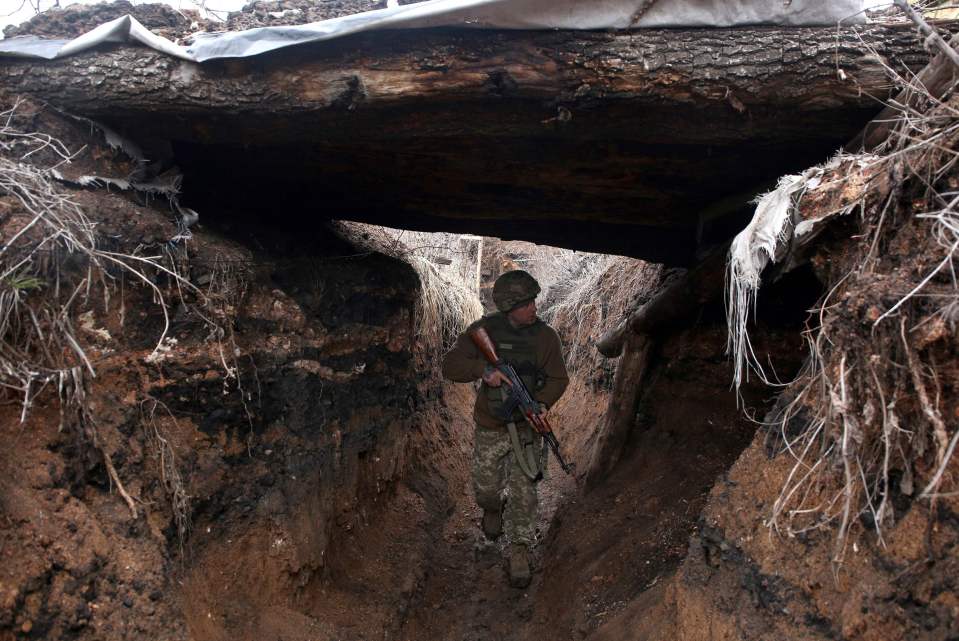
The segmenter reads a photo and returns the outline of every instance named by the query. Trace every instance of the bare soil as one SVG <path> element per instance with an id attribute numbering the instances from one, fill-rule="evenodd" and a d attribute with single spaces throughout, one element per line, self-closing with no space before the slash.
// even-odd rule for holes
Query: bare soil
<path id="1" fill-rule="evenodd" d="M 459 640 L 581 639 L 629 631 L 617 618 L 621 612 L 641 601 L 646 608 L 663 603 L 662 586 L 668 583 L 686 554 L 690 535 L 698 530 L 698 518 L 712 486 L 750 441 L 755 427 L 742 417 L 721 373 L 728 367 L 721 357 L 725 336 L 719 329 L 686 332 L 662 346 L 649 383 L 648 397 L 627 454 L 608 481 L 586 494 L 554 465 L 541 490 L 540 545 L 536 548 L 534 579 L 530 587 L 521 591 L 507 587 L 503 542 L 487 543 L 478 529 L 479 513 L 470 501 L 450 517 L 434 547 L 431 570 L 413 603 L 400 637 L 408 640 L 429 638 Z M 608 395 L 577 379 L 554 411 L 558 436 L 582 470 L 588 458 L 596 427 L 601 421 Z M 747 391 L 750 398 L 761 399 L 754 390 Z"/>
<path id="2" fill-rule="evenodd" d="M 232 378 L 223 368 L 221 347 L 185 310 L 174 314 L 174 347 L 157 363 L 146 362 L 163 321 L 146 291 L 126 289 L 123 308 L 89 300 L 93 323 L 87 340 L 99 374 L 90 391 L 102 444 L 139 509 L 136 519 L 111 486 L 100 454 L 67 427 L 61 431 L 53 397 L 20 425 L 16 399 L 10 398 L 0 423 L 8 447 L 0 455 L 2 549 L 0 639 L 65 638 L 114 640 L 133 637 L 205 640 L 330 639 L 584 639 L 676 570 L 708 489 L 748 440 L 752 427 L 738 416 L 722 372 L 722 332 L 688 333 L 664 344 L 632 447 L 610 482 L 584 497 L 576 480 L 553 468 L 541 491 L 542 512 L 534 582 L 525 592 L 507 587 L 502 542 L 487 543 L 480 534 L 469 482 L 472 390 L 469 386 L 439 386 L 409 348 L 414 280 L 398 263 L 375 255 L 336 259 L 351 252 L 330 238 L 309 261 L 297 256 L 295 243 L 258 233 L 258 254 L 201 226 L 196 230 L 191 279 L 216 282 L 225 264 L 250 264 L 236 321 L 237 370 Z M 583 471 L 607 398 L 601 382 L 577 379 L 553 414 L 562 445 Z M 136 205 L 122 195 L 82 190 L 75 196 L 100 217 L 111 236 L 159 244 L 176 231 L 164 210 Z M 161 460 L 172 455 L 189 498 L 189 528 L 181 538 Z"/>
<path id="3" fill-rule="evenodd" d="M 895 522 L 881 542 L 862 521 L 844 566 L 833 565 L 828 531 L 790 538 L 770 532 L 763 520 L 791 465 L 748 417 L 764 417 L 773 406 L 772 391 L 754 381 L 742 389 L 742 407 L 730 388 L 722 310 L 717 304 L 656 341 L 627 450 L 610 477 L 587 493 L 580 484 L 608 398 L 608 377 L 592 371 L 579 376 L 553 414 L 558 436 L 580 471 L 573 479 L 553 467 L 541 488 L 542 509 L 533 583 L 524 591 L 507 587 L 502 541 L 487 543 L 480 533 L 469 481 L 472 388 L 440 383 L 429 366 L 437 348 L 413 334 L 417 277 L 401 262 L 346 245 L 318 225 L 294 236 L 232 218 L 229 238 L 215 212 L 196 229 L 187 264 L 191 282 L 226 287 L 233 303 L 233 334 L 218 337 L 184 305 L 171 308 L 174 343 L 158 358 L 148 358 L 164 320 L 148 289 L 126 283 L 119 297 L 90 296 L 78 304 L 93 322 L 80 333 L 98 371 L 88 390 L 100 440 L 97 447 L 61 415 L 51 388 L 21 425 L 18 398 L 5 396 L 0 418 L 0 641 L 17 639 L 368 640 L 685 639 L 910 639 L 948 641 L 959 635 L 956 575 L 959 499 L 948 495 L 933 507 L 900 499 Z M 113 242 L 163 251 L 177 230 L 164 206 L 120 194 L 69 188 Z M 809 292 L 789 284 L 764 298 L 761 316 L 771 321 L 754 331 L 754 344 L 787 380 L 805 355 L 798 335 Z M 907 257 L 924 237 L 907 224 L 883 246 L 883 280 L 873 275 L 840 303 L 851 316 L 868 318 L 870 299 L 902 290 L 923 271 Z M 954 325 L 923 328 L 924 353 L 937 359 L 949 421 L 957 417 Z M 104 175 L 126 176 L 133 169 L 113 151 L 92 140 L 77 165 Z M 82 126 L 46 113 L 35 115 L 70 140 L 83 140 Z M 135 517 L 109 479 L 105 454 L 136 503 Z M 814 260 L 815 271 L 826 280 L 843 256 L 838 250 Z M 17 203 L 2 196 L 0 206 L 9 224 Z M 190 498 L 185 512 L 174 504 L 178 487 Z"/>

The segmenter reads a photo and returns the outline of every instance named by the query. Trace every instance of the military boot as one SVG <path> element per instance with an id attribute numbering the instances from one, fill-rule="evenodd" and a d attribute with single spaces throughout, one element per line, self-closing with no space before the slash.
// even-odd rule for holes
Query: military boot
<path id="1" fill-rule="evenodd" d="M 511 586 L 515 588 L 526 588 L 530 583 L 532 577 L 527 546 L 520 544 L 512 544 L 509 562 L 509 581 Z"/>
<path id="2" fill-rule="evenodd" d="M 503 530 L 502 523 L 502 510 L 494 510 L 484 509 L 482 521 L 482 529 L 486 537 L 490 540 L 494 540 L 500 536 Z"/>

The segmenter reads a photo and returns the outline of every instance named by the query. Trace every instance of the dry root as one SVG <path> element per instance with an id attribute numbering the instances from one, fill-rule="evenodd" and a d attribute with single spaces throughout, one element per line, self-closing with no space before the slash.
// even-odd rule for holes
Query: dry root
<path id="1" fill-rule="evenodd" d="M 89 376 L 95 376 L 95 369 L 74 329 L 77 308 L 95 293 L 102 294 L 106 307 L 120 277 L 126 275 L 149 286 L 161 308 L 166 322 L 157 346 L 161 345 L 169 330 L 167 295 L 155 282 L 160 273 L 182 288 L 194 288 L 160 257 L 110 251 L 100 248 L 93 224 L 75 201 L 56 184 L 55 169 L 73 157 L 63 144 L 48 135 L 21 129 L 17 122 L 18 104 L 0 114 L 0 195 L 13 200 L 13 207 L 0 223 L 5 241 L 0 250 L 0 385 L 21 395 L 24 419 L 39 391 L 63 378 L 64 373 L 81 366 Z"/>
<path id="2" fill-rule="evenodd" d="M 191 529 L 190 498 L 178 466 L 175 452 L 156 415 L 158 409 L 162 408 L 169 420 L 176 424 L 176 419 L 165 404 L 155 398 L 147 398 L 140 402 L 141 424 L 149 444 L 153 449 L 161 481 L 168 498 L 176 527 L 181 554 L 184 543 Z"/>
<path id="3" fill-rule="evenodd" d="M 768 525 L 791 536 L 835 527 L 834 562 L 842 562 L 849 541 L 860 526 L 872 530 L 881 545 L 884 531 L 896 521 L 898 509 L 920 499 L 934 502 L 937 496 L 959 490 L 954 455 L 959 429 L 945 417 L 956 416 L 959 381 L 956 368 L 956 312 L 959 308 L 959 287 L 954 264 L 959 246 L 959 176 L 956 171 L 956 144 L 959 140 L 959 99 L 940 102 L 929 97 L 926 112 L 905 111 L 880 160 L 889 187 L 871 192 L 862 211 L 861 232 L 819 265 L 830 285 L 806 336 L 810 354 L 803 372 L 782 396 L 790 401 L 769 422 L 780 438 L 781 449 L 795 461 L 770 516 Z"/>
<path id="4" fill-rule="evenodd" d="M 190 305 L 208 324 L 215 339 L 232 343 L 232 320 L 245 288 L 243 276 L 216 269 L 208 291 L 201 291 L 186 279 L 186 235 L 165 245 L 158 255 L 145 255 L 140 245 L 127 252 L 103 249 L 96 234 L 96 225 L 60 184 L 57 168 L 75 157 L 60 140 L 29 128 L 30 117 L 20 115 L 24 105 L 18 102 L 0 114 L 0 233 L 4 240 L 0 250 L 0 389 L 20 397 L 22 422 L 44 390 L 55 388 L 60 406 L 60 429 L 73 431 L 80 445 L 98 451 L 111 482 L 136 518 L 138 501 L 127 491 L 101 437 L 87 400 L 90 380 L 96 376 L 96 365 L 77 330 L 80 309 L 91 306 L 93 297 L 101 297 L 106 310 L 125 281 L 139 282 L 150 290 L 163 315 L 165 324 L 152 355 L 163 352 L 171 324 L 169 301 L 177 299 L 184 308 Z M 176 486 L 179 478 L 169 454 L 163 454 L 163 476 Z M 185 494 L 172 500 L 182 534 L 185 521 Z M 236 349 L 225 350 L 233 360 Z M 154 436 L 162 446 L 162 436 L 157 432 Z M 123 316 L 123 295 L 118 302 Z M 224 368 L 231 368 L 224 356 Z"/>

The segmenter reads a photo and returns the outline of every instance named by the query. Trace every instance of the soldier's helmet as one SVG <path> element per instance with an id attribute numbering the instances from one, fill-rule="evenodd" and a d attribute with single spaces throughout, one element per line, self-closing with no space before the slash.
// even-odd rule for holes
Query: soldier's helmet
<path id="1" fill-rule="evenodd" d="M 507 312 L 535 298 L 541 291 L 539 283 L 527 272 L 523 270 L 511 270 L 498 277 L 493 286 L 492 297 L 497 309 L 501 312 Z"/>

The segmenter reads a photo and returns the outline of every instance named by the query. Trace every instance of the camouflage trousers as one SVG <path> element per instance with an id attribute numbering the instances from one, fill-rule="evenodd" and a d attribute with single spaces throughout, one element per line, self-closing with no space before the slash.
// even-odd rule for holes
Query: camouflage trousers
<path id="1" fill-rule="evenodd" d="M 538 508 L 537 483 L 528 478 L 517 462 L 508 432 L 505 428 L 495 429 L 477 427 L 475 431 L 473 465 L 473 484 L 477 504 L 485 510 L 503 510 L 505 532 L 510 542 L 530 546 L 534 545 Z M 526 452 L 531 452 L 539 463 L 539 468 L 544 469 L 545 461 L 542 438 L 527 425 L 516 425 L 520 442 Z"/>

